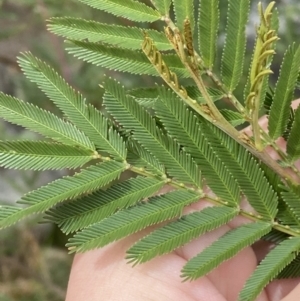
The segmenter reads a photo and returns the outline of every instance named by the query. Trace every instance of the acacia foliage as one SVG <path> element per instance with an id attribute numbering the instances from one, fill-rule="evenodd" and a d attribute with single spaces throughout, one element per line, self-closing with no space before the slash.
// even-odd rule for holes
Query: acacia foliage
<path id="1" fill-rule="evenodd" d="M 193 1 L 154 0 L 152 7 L 134 0 L 79 0 L 92 7 L 137 22 L 166 22 L 165 32 L 139 29 L 139 25 L 124 27 L 69 17 L 51 19 L 48 24 L 49 30 L 67 39 L 67 51 L 78 58 L 104 68 L 141 75 L 161 77 L 165 85 L 128 90 L 114 79 L 107 77 L 104 82 L 103 110 L 99 110 L 90 104 L 53 69 L 30 53 L 24 53 L 19 58 L 19 64 L 25 75 L 40 88 L 61 111 L 65 118 L 60 119 L 49 112 L 0 92 L 0 115 L 3 119 L 42 134 L 48 141 L 2 141 L 0 148 L 0 165 L 7 168 L 43 170 L 47 169 L 80 168 L 80 172 L 57 180 L 25 195 L 17 202 L 27 207 L 4 206 L 0 208 L 0 227 L 4 228 L 32 214 L 43 213 L 44 219 L 57 223 L 64 233 L 75 233 L 68 243 L 70 252 L 79 252 L 101 247 L 155 224 L 165 223 L 134 244 L 127 252 L 128 261 L 137 264 L 170 252 L 207 232 L 222 226 L 240 214 L 254 221 L 230 231 L 186 264 L 182 270 L 183 280 L 193 280 L 208 273 L 225 261 L 263 237 L 275 241 L 277 245 L 258 266 L 241 291 L 240 300 L 254 300 L 265 286 L 276 277 L 294 277 L 300 275 L 298 254 L 300 249 L 300 212 L 298 203 L 300 192 L 296 182 L 286 172 L 286 168 L 294 168 L 294 162 L 300 157 L 299 144 L 299 112 L 291 109 L 293 94 L 298 84 L 300 64 L 300 47 L 294 43 L 287 49 L 275 88 L 268 89 L 272 62 L 277 39 L 278 17 L 273 1 L 265 8 L 258 6 L 260 23 L 257 29 L 257 37 L 245 92 L 245 99 L 237 100 L 234 94 L 244 70 L 244 60 L 246 45 L 245 31 L 249 12 L 250 0 L 228 0 L 226 35 L 222 55 L 221 70 L 214 70 L 220 13 L 218 0 L 201 0 L 195 8 Z M 197 212 L 182 215 L 184 207 L 207 197 L 203 189 L 204 184 L 210 187 L 216 196 L 207 198 L 216 205 Z M 287 140 L 287 153 L 280 152 L 281 162 L 272 161 L 265 150 L 268 144 L 274 145 L 277 138 L 282 136 Z M 257 121 L 262 106 L 269 117 L 269 134 L 262 132 Z M 250 121 L 254 134 L 253 138 L 238 133 L 236 126 Z M 240 208 L 240 202 L 244 195 L 256 212 L 246 212 Z M 232 103 L 231 109 L 218 110 L 216 103 L 226 100 Z M 164 185 L 172 186 L 174 191 L 157 194 Z M 123 173 L 127 173 L 129 179 L 114 183 Z M 175 12 L 173 21 L 169 15 L 171 5 Z M 192 85 L 182 85 L 187 79 Z"/>

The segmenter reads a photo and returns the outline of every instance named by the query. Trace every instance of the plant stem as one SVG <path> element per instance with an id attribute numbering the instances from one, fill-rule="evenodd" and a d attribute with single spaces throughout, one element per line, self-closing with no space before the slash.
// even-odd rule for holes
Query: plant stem
<path id="1" fill-rule="evenodd" d="M 137 174 L 141 175 L 145 177 L 149 177 L 164 181 L 167 185 L 173 186 L 174 188 L 185 189 L 195 192 L 199 193 L 199 198 L 201 198 L 205 196 L 203 190 L 198 187 L 188 187 L 180 182 L 176 181 L 173 180 L 167 177 L 167 175 L 159 176 L 150 172 L 149 172 L 143 168 L 140 168 L 130 165 L 128 169 L 129 170 Z"/>
<path id="2" fill-rule="evenodd" d="M 256 94 L 254 100 L 254 107 L 252 111 L 251 118 L 251 122 L 250 122 L 252 127 L 253 135 L 256 149 L 260 152 L 263 148 L 261 140 L 261 135 L 259 123 L 258 121 L 259 117 L 260 96 L 261 89 L 259 89 L 259 93 Z"/>
<path id="3" fill-rule="evenodd" d="M 164 175 L 163 177 L 159 177 L 159 179 L 165 181 L 166 184 L 178 189 L 184 189 L 189 190 L 195 192 L 199 194 L 199 201 L 204 199 L 209 202 L 217 206 L 228 206 L 227 202 L 225 202 L 218 198 L 214 198 L 204 193 L 203 190 L 188 187 L 178 182 L 168 178 Z M 283 225 L 276 222 L 272 222 L 272 227 L 277 230 L 283 233 L 293 236 L 300 236 L 300 230 L 292 229 L 287 225 Z M 144 168 L 138 168 L 130 165 L 129 170 L 135 173 L 147 177 L 158 178 L 158 176 L 145 170 Z M 240 209 L 239 215 L 243 216 L 250 220 L 254 221 L 260 221 L 264 218 L 257 214 L 250 212 L 245 211 L 242 209 Z M 265 222 L 270 222 L 269 220 Z"/>
<path id="4" fill-rule="evenodd" d="M 205 73 L 214 83 L 226 96 L 232 105 L 242 114 L 244 114 L 245 110 L 244 106 L 240 103 L 234 95 L 230 93 L 226 87 L 220 80 L 215 73 L 204 65 L 204 63 L 199 54 L 195 51 L 195 55 L 197 62 L 200 62 L 200 66 L 199 64 L 200 69 L 204 69 L 205 71 Z"/>
<path id="5" fill-rule="evenodd" d="M 246 135 L 242 134 L 233 127 L 223 116 L 215 105 L 208 92 L 199 72 L 198 67 L 192 66 L 188 59 L 186 57 L 184 50 L 184 46 L 178 29 L 171 20 L 167 18 L 165 20 L 168 26 L 172 29 L 174 33 L 174 37 L 175 41 L 172 43 L 177 54 L 186 68 L 189 72 L 200 92 L 204 98 L 209 108 L 209 112 L 204 112 L 202 107 L 196 102 L 190 103 L 190 100 L 187 104 L 189 105 L 199 114 L 219 128 L 248 150 L 256 157 L 268 166 L 285 180 L 289 180 L 293 184 L 297 184 L 288 172 L 275 161 L 272 159 L 268 153 L 261 149 L 257 149 L 255 145 L 253 145 L 250 139 Z M 183 97 L 177 92 L 176 92 L 185 102 L 190 99 Z M 255 134 L 260 136 L 259 130 L 259 126 L 254 128 L 259 132 Z M 257 118 L 257 125 L 258 123 L 258 116 Z"/>
<path id="6" fill-rule="evenodd" d="M 285 152 L 281 150 L 278 146 L 267 134 L 263 129 L 260 129 L 262 135 L 267 144 L 269 144 L 277 153 L 279 155 L 281 159 L 284 164 L 285 165 L 293 170 L 294 174 L 297 175 L 298 179 L 298 184 L 300 181 L 300 172 L 295 166 L 295 165 L 290 162 Z"/>
<path id="7" fill-rule="evenodd" d="M 202 95 L 206 101 L 210 109 L 213 116 L 213 124 L 219 128 L 247 149 L 255 156 L 270 167 L 274 171 L 284 179 L 288 179 L 290 181 L 294 184 L 296 183 L 288 172 L 275 161 L 271 158 L 269 154 L 263 150 L 257 150 L 253 144 L 252 146 L 250 141 L 249 141 L 238 131 L 224 118 L 215 105 L 207 91 L 203 81 L 201 77 L 196 75 L 193 70 L 187 63 L 183 61 L 186 67 L 189 71 L 197 86 Z M 196 107 L 196 112 L 198 113 L 202 112 L 201 108 L 198 103 L 193 107 Z M 245 140 L 246 142 L 242 141 Z"/>

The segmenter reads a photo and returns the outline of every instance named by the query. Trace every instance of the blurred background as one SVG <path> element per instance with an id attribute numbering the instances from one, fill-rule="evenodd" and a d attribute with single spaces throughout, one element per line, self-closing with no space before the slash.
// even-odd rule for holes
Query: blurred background
<path id="1" fill-rule="evenodd" d="M 47 32 L 46 20 L 54 16 L 68 16 L 85 18 L 110 23 L 117 23 L 127 26 L 133 25 L 130 21 L 115 18 L 110 15 L 94 10 L 75 0 L 0 0 L 0 90 L 6 93 L 38 105 L 59 115 L 60 114 L 49 100 L 33 85 L 24 78 L 16 63 L 16 58 L 20 52 L 30 51 L 35 55 L 51 64 L 71 85 L 84 94 L 87 99 L 97 107 L 101 106 L 102 91 L 99 87 L 104 73 L 111 75 L 130 87 L 151 85 L 156 81 L 147 77 L 130 76 L 101 69 L 74 59 L 64 51 L 64 44 L 63 40 Z M 72 260 L 72 256 L 68 255 L 64 246 L 67 239 L 55 226 L 47 224 L 35 224 L 39 217 L 35 217 L 29 220 L 24 221 L 11 228 L 0 231 L 0 301 L 63 301 L 65 297 L 65 292 Z M 13 204 L 25 193 L 69 173 L 67 171 L 35 172 L 8 170 L 0 168 L 0 204 Z M 277 55 L 272 69 L 275 71 L 274 80 L 279 69 L 282 57 L 287 45 L 295 41 L 300 41 L 300 4 L 298 0 L 282 0 L 276 2 L 281 15 L 280 39 L 277 49 Z M 0 140 L 39 139 L 38 135 L 27 131 L 19 127 L 11 125 L 1 120 L 0 125 Z M 250 63 L 257 19 L 257 0 L 252 0 L 252 10 L 247 30 L 250 50 L 246 54 L 246 64 Z M 221 53 L 223 34 L 225 28 L 227 0 L 221 0 L 221 6 L 222 12 L 220 29 L 219 58 Z M 245 75 L 237 92 L 237 96 L 242 96 L 247 72 Z"/>

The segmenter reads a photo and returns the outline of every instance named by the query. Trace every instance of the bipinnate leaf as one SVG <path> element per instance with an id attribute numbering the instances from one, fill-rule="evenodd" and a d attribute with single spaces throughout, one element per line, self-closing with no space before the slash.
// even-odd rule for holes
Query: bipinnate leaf
<path id="1" fill-rule="evenodd" d="M 163 176 L 166 174 L 165 167 L 147 150 L 140 145 L 135 140 L 131 139 L 128 143 L 128 151 L 127 162 L 132 165 L 139 168 L 144 168 L 148 171 L 159 176 Z"/>
<path id="2" fill-rule="evenodd" d="M 194 280 L 198 278 L 208 274 L 212 270 L 217 267 L 223 262 L 233 257 L 243 249 L 252 245 L 256 241 L 269 232 L 272 228 L 271 224 L 267 223 L 259 222 L 242 225 L 241 227 L 235 229 L 228 232 L 223 236 L 214 242 L 203 251 L 199 254 L 187 262 L 182 271 L 182 275 L 184 281 L 189 280 Z"/>
<path id="3" fill-rule="evenodd" d="M 295 278 L 300 277 L 300 255 L 298 254 L 296 258 L 287 266 L 283 269 L 277 277 L 278 279 Z"/>
<path id="4" fill-rule="evenodd" d="M 2 220 L 7 218 L 7 216 L 11 216 L 17 214 L 21 211 L 22 211 L 22 208 L 14 206 L 10 206 L 6 205 L 7 206 L 0 205 L 0 224 Z"/>
<path id="5" fill-rule="evenodd" d="M 167 16 L 169 15 L 169 12 L 171 4 L 171 0 L 151 0 L 151 1 L 158 10 L 162 15 Z"/>
<path id="6" fill-rule="evenodd" d="M 242 75 L 244 63 L 244 58 L 246 46 L 246 36 L 245 32 L 248 16 L 250 4 L 250 0 L 231 0 L 229 2 L 227 18 L 226 35 L 225 44 L 222 57 L 222 66 L 221 70 L 223 82 L 230 91 L 234 90 L 239 82 Z"/>
<path id="7" fill-rule="evenodd" d="M 170 223 L 167 225 L 154 231 L 133 245 L 127 252 L 127 259 L 135 264 L 146 262 L 159 255 L 162 255 L 168 253 L 198 237 L 203 234 L 219 227 L 227 223 L 238 214 L 238 209 L 227 207 L 208 207 L 199 212 L 194 212 L 184 216 L 178 220 Z"/>
<path id="8" fill-rule="evenodd" d="M 95 143 L 96 147 L 103 151 L 107 152 L 118 159 L 125 159 L 126 155 L 125 143 L 123 141 L 122 137 L 117 134 L 114 130 L 109 129 L 108 122 L 101 112 L 90 104 L 86 104 L 84 97 L 67 84 L 64 79 L 55 72 L 50 66 L 36 58 L 31 53 L 27 53 L 19 58 L 19 63 L 26 76 L 33 82 L 37 84 L 39 87 L 57 106 L 68 118 L 74 125 L 82 131 Z"/>
<path id="9" fill-rule="evenodd" d="M 140 22 L 153 22 L 161 18 L 159 12 L 144 4 L 138 1 L 132 0 L 100 0 L 102 1 L 96 0 L 78 0 L 94 8 L 105 11 L 114 15 L 117 16 L 129 19 L 130 20 Z"/>
<path id="10" fill-rule="evenodd" d="M 104 104 L 107 110 L 113 117 L 118 124 L 126 130 L 132 132 L 132 137 L 137 141 L 159 160 L 159 162 L 165 166 L 168 173 L 176 179 L 185 183 L 189 183 L 199 188 L 202 186 L 199 169 L 190 156 L 185 151 L 181 151 L 177 142 L 173 140 L 162 132 L 157 126 L 154 118 L 143 108 L 136 103 L 135 100 L 127 96 L 124 88 L 114 80 L 107 78 L 105 81 L 104 86 L 106 93 L 104 97 Z"/>
<path id="11" fill-rule="evenodd" d="M 205 98 L 203 97 L 196 86 L 186 86 L 185 89 L 187 90 L 188 94 L 192 99 L 196 99 L 199 103 L 201 103 L 205 104 L 206 102 Z M 210 97 L 214 102 L 223 98 L 224 97 L 224 93 L 221 93 L 223 92 L 219 90 L 211 87 L 207 87 L 207 91 L 210 96 Z"/>
<path id="12" fill-rule="evenodd" d="M 295 110 L 291 107 L 290 106 L 289 117 L 287 123 L 286 129 L 282 135 L 283 138 L 287 141 L 289 137 L 291 131 L 295 118 Z M 266 115 L 269 115 L 272 103 L 273 103 L 274 93 L 273 89 L 270 87 L 269 86 L 269 91 L 267 91 L 264 101 L 263 107 L 264 107 Z"/>
<path id="13" fill-rule="evenodd" d="M 176 20 L 176 24 L 179 29 L 183 32 L 184 30 L 184 22 L 187 18 L 190 22 L 192 31 L 194 30 L 195 23 L 194 14 L 194 1 L 192 0 L 184 0 L 186 1 L 178 0 L 173 0 L 174 9 Z"/>
<path id="14" fill-rule="evenodd" d="M 290 160 L 293 162 L 300 158 L 300 108 L 299 106 L 295 112 L 294 118 L 287 142 L 287 153 L 290 157 Z"/>
<path id="15" fill-rule="evenodd" d="M 19 57 L 19 65 L 27 77 L 39 87 L 62 112 L 66 121 L 42 109 L 0 92 L 0 118 L 38 133 L 54 141 L 0 141 L 0 167 L 20 169 L 45 170 L 88 167 L 73 175 L 61 178 L 23 196 L 17 203 L 25 207 L 0 206 L 0 229 L 7 227 L 32 214 L 45 213 L 44 219 L 55 223 L 67 234 L 77 232 L 67 245 L 71 252 L 82 252 L 105 246 L 142 230 L 148 233 L 127 251 L 127 260 L 134 264 L 146 262 L 158 256 L 169 253 L 206 233 L 226 224 L 240 214 L 251 217 L 254 221 L 229 231 L 188 262 L 182 270 L 183 280 L 193 280 L 205 275 L 261 238 L 276 245 L 260 264 L 246 283 L 239 297 L 239 301 L 254 301 L 268 283 L 275 278 L 300 277 L 300 225 L 299 186 L 294 186 L 279 172 L 261 156 L 262 162 L 247 151 L 248 140 L 226 127 L 230 123 L 234 128 L 249 119 L 232 94 L 243 75 L 246 45 L 245 31 L 251 0 L 228 0 L 227 22 L 224 47 L 221 62 L 221 81 L 212 72 L 216 58 L 219 22 L 219 0 L 200 0 L 197 24 L 199 56 L 194 50 L 195 15 L 194 0 L 123 0 L 78 0 L 94 8 L 129 20 L 128 27 L 69 17 L 51 19 L 48 26 L 51 31 L 67 39 L 69 53 L 82 60 L 113 71 L 127 72 L 136 75 L 160 76 L 180 97 L 164 87 L 140 88 L 129 91 L 111 78 L 106 78 L 104 83 L 103 112 L 87 102 L 81 94 L 73 89 L 55 70 L 28 52 Z M 263 103 L 269 117 L 269 134 L 272 140 L 282 137 L 287 140 L 287 157 L 282 156 L 281 166 L 290 167 L 300 157 L 299 108 L 295 113 L 291 106 L 295 89 L 300 87 L 300 46 L 292 45 L 285 54 L 274 93 L 267 93 L 271 63 L 277 38 L 278 16 L 272 1 L 264 13 L 259 5 L 262 26 L 268 26 L 265 32 L 259 32 L 249 79 L 245 89 L 249 114 L 251 98 L 255 93 L 258 110 Z M 202 89 L 206 84 L 211 101 L 229 99 L 238 111 L 224 109 L 219 111 L 227 121 L 217 118 L 218 128 L 201 117 L 198 110 L 213 113 Z M 184 215 L 184 208 L 206 197 L 217 206 Z M 135 27 L 131 22 L 154 22 L 159 20 L 167 23 L 166 35 L 160 31 Z M 255 212 L 241 210 L 238 205 L 244 196 Z M 158 194 L 167 183 L 174 189 L 170 193 Z M 213 191 L 214 197 L 207 196 L 203 191 L 203 184 Z M 128 171 L 129 180 L 118 181 L 124 171 Z M 193 78 L 196 86 L 181 86 L 181 82 L 189 82 Z M 206 74 L 210 79 L 203 84 L 199 77 Z M 169 13 L 171 5 L 174 10 L 175 23 Z M 174 49 L 176 54 L 163 52 Z M 156 224 L 155 230 L 145 229 Z"/>
<path id="16" fill-rule="evenodd" d="M 265 258 L 261 262 L 254 272 L 246 282 L 244 287 L 239 296 L 239 301 L 254 301 L 258 296 L 267 284 L 271 282 L 284 268 L 294 260 L 299 253 L 300 247 L 300 237 L 293 237 L 285 240 L 269 252 Z"/>
<path id="17" fill-rule="evenodd" d="M 140 50 L 144 37 L 143 31 L 139 28 L 135 27 L 123 26 L 102 23 L 76 18 L 67 17 L 63 18 L 51 18 L 48 24 L 48 27 L 51 32 L 69 39 L 76 40 L 87 40 L 91 42 L 102 42 L 117 46 L 121 48 Z M 147 35 L 152 39 L 159 50 L 168 50 L 172 49 L 172 46 L 164 34 L 158 31 L 149 29 L 151 30 L 147 30 Z"/>
<path id="18" fill-rule="evenodd" d="M 97 158 L 97 153 L 92 151 L 72 146 L 52 143 L 39 141 L 0 141 L 0 166 L 8 168 L 20 169 L 43 170 L 51 170 L 69 168 L 77 168 L 82 166 L 93 159 Z"/>
<path id="19" fill-rule="evenodd" d="M 177 139 L 179 143 L 183 145 L 185 150 L 190 154 L 200 168 L 207 185 L 213 190 L 215 194 L 223 200 L 236 205 L 240 199 L 240 191 L 237 183 L 218 156 L 217 152 L 213 150 L 208 142 L 208 138 L 203 134 L 202 127 L 194 113 L 171 91 L 162 87 L 159 92 L 159 98 L 155 104 L 155 108 L 156 114 L 160 119 L 168 132 L 173 138 Z"/>
<path id="20" fill-rule="evenodd" d="M 135 88 L 128 91 L 127 92 L 128 95 L 133 97 L 137 100 L 138 99 L 150 99 L 154 102 L 158 97 L 158 94 L 159 88 L 156 86 L 152 87 L 147 87 Z"/>
<path id="21" fill-rule="evenodd" d="M 274 244 L 278 244 L 280 243 L 289 237 L 288 234 L 281 232 L 273 228 L 270 232 L 266 234 L 263 238 L 264 241 L 270 242 Z"/>
<path id="22" fill-rule="evenodd" d="M 271 138 L 276 139 L 281 136 L 284 132 L 286 128 L 289 118 L 290 112 L 290 108 L 293 98 L 295 88 L 300 67 L 300 46 L 293 45 L 289 47 L 284 57 L 283 62 L 281 66 L 279 78 L 277 82 L 276 87 L 274 93 L 273 102 L 270 109 L 268 126 L 269 130 L 269 134 Z"/>
<path id="23" fill-rule="evenodd" d="M 0 207 L 0 214 L 1 218 L 0 223 L 0 228 L 5 228 L 28 216 L 29 215 L 44 212 L 59 203 L 65 200 L 74 198 L 85 193 L 90 193 L 105 186 L 113 180 L 117 179 L 126 168 L 125 164 L 120 163 L 113 161 L 109 161 L 97 165 L 91 166 L 79 173 L 72 176 L 68 176 L 54 181 L 47 185 L 28 193 L 19 200 L 18 203 L 27 205 L 29 206 L 23 209 L 14 211 L 8 210 L 2 212 Z"/>
<path id="24" fill-rule="evenodd" d="M 141 51 L 137 51 L 104 45 L 94 43 L 79 41 L 71 41 L 71 46 L 66 48 L 67 51 L 74 56 L 87 62 L 106 68 L 123 72 L 128 72 L 133 74 L 142 75 L 142 74 L 156 76 L 160 76 L 156 70 L 145 55 Z M 162 56 L 168 67 L 180 77 L 189 78 L 189 73 L 183 66 L 180 60 L 177 56 L 171 54 L 167 54 Z"/>
<path id="25" fill-rule="evenodd" d="M 226 163 L 226 167 L 232 175 L 247 198 L 248 201 L 251 205 L 261 216 L 270 221 L 274 219 L 277 213 L 278 197 L 272 186 L 268 181 L 262 169 L 256 159 L 248 151 L 229 136 L 217 128 L 204 121 L 202 128 L 202 132 L 206 137 L 214 152 L 217 153 L 221 161 Z"/>
<path id="26" fill-rule="evenodd" d="M 210 70 L 211 68 L 212 70 L 216 55 L 217 43 L 217 37 L 219 25 L 219 0 L 201 0 L 200 4 L 200 8 L 198 21 L 199 31 L 198 30 L 199 36 L 199 48 L 205 64 Z"/>
<path id="27" fill-rule="evenodd" d="M 220 112 L 226 120 L 230 122 L 231 125 L 235 127 L 241 125 L 245 123 L 245 120 L 242 114 L 238 112 L 227 109 L 221 109 Z"/>
<path id="28" fill-rule="evenodd" d="M 297 194 L 297 190 L 293 192 L 293 189 L 285 187 L 285 188 L 281 193 L 283 204 L 281 204 L 280 211 L 278 214 L 281 221 L 282 221 L 287 225 L 291 227 L 294 227 L 299 228 L 300 226 L 300 210 L 299 201 L 300 197 L 299 192 Z"/>
<path id="29" fill-rule="evenodd" d="M 280 200 L 279 203 L 278 209 L 278 213 L 276 217 L 280 223 L 284 224 L 286 227 L 290 227 L 294 229 L 296 229 L 300 227 L 300 221 L 299 216 L 296 215 L 294 211 L 293 213 L 293 207 L 288 206 L 287 202 L 283 201 L 285 200 Z M 287 199 L 294 200 L 292 199 L 296 197 L 295 196 L 289 192 L 285 197 L 289 198 Z M 298 198 L 296 198 L 297 202 L 298 200 Z"/>
<path id="30" fill-rule="evenodd" d="M 291 106 L 290 111 L 289 117 L 285 132 L 284 132 L 282 136 L 287 142 L 291 133 L 292 128 L 295 120 L 295 111 Z M 293 150 L 291 150 L 291 153 L 293 153 Z"/>
<path id="31" fill-rule="evenodd" d="M 161 87 L 157 86 L 153 87 L 147 88 L 139 88 L 133 89 L 128 91 L 128 95 L 133 96 L 136 100 L 138 102 L 143 105 L 143 106 L 148 108 L 150 107 L 154 108 L 154 104 L 158 97 Z M 186 86 L 184 87 L 191 98 L 196 100 L 200 103 L 201 103 L 205 104 L 206 102 L 204 98 L 201 94 L 196 86 Z M 207 91 L 211 98 L 214 102 L 223 98 L 225 94 L 221 91 L 217 89 L 208 86 Z"/>
<path id="32" fill-rule="evenodd" d="M 152 225 L 180 216 L 184 207 L 198 200 L 199 196 L 198 194 L 182 190 L 178 190 L 163 195 L 152 197 L 148 202 L 139 204 L 138 205 L 118 212 L 104 220 L 83 230 L 70 239 L 67 245 L 71 252 L 82 252 L 104 246 L 116 240 L 120 239 L 145 228 Z"/>
<path id="33" fill-rule="evenodd" d="M 137 177 L 114 185 L 106 190 L 100 190 L 86 196 L 77 199 L 71 202 L 63 204 L 54 208 L 47 212 L 46 219 L 57 224 L 63 232 L 67 234 L 84 228 L 96 223 L 113 214 L 117 211 L 134 205 L 139 201 L 150 196 L 159 190 L 166 182 L 150 178 Z"/>
<path id="34" fill-rule="evenodd" d="M 141 106 L 143 107 L 147 110 L 149 110 L 153 109 L 155 101 L 156 101 L 156 98 L 134 98 L 137 103 Z"/>
<path id="35" fill-rule="evenodd" d="M 0 117 L 9 122 L 23 127 L 59 142 L 70 145 L 76 145 L 86 149 L 95 150 L 94 144 L 84 134 L 71 124 L 61 119 L 49 112 L 37 107 L 32 104 L 26 103 L 14 97 L 6 95 L 0 91 Z"/>

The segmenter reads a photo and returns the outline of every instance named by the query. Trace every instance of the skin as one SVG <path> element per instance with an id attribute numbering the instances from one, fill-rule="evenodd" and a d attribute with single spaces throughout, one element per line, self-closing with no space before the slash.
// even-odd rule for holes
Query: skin
<path id="1" fill-rule="evenodd" d="M 229 230 L 249 221 L 241 217 L 237 217 L 227 225 L 206 234 L 169 254 L 157 258 L 147 263 L 133 267 L 124 260 L 126 250 L 136 241 L 151 230 L 149 228 L 120 241 L 113 243 L 102 249 L 76 255 L 71 272 L 67 294 L 66 301 L 97 301 L 101 300 L 120 301 L 130 301 L 134 300 L 155 301 L 238 301 L 238 295 L 244 284 L 256 267 L 258 262 L 263 258 L 271 246 L 263 242 L 258 242 L 252 247 L 248 247 L 231 259 L 225 262 L 206 276 L 192 282 L 181 282 L 180 271 L 187 261 Z M 298 301 L 300 294 L 300 279 L 275 280 L 265 288 L 256 301 Z M 204 200 L 187 208 L 185 214 L 211 205 Z M 250 205 L 244 200 L 241 206 L 245 209 L 251 210 Z M 265 129 L 268 122 L 264 117 L 260 122 Z M 278 145 L 283 148 L 285 147 L 283 140 L 279 140 Z M 270 150 L 274 159 L 277 156 Z M 249 128 L 244 131 L 250 133 Z M 293 104 L 297 106 L 299 102 Z M 164 188 L 164 192 L 169 189 Z"/>

